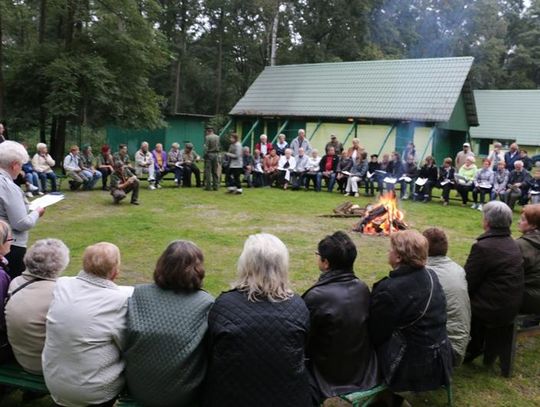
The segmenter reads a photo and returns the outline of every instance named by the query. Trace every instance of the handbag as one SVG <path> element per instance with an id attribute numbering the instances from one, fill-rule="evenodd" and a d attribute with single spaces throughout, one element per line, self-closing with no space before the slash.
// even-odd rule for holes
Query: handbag
<path id="1" fill-rule="evenodd" d="M 394 330 L 391 337 L 386 345 L 386 357 L 391 361 L 388 367 L 383 364 L 382 368 L 385 379 L 387 383 L 391 382 L 400 364 L 407 349 L 407 342 L 403 333 L 403 330 L 412 326 L 422 319 L 425 315 L 430 305 L 433 294 L 434 285 L 432 276 L 427 268 L 426 271 L 430 280 L 430 293 L 425 307 L 420 315 L 414 320 L 408 324 L 401 326 Z"/>

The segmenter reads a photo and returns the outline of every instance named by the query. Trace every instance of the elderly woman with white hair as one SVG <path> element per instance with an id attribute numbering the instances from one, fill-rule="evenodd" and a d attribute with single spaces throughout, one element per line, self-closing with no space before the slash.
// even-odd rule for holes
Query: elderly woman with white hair
<path id="1" fill-rule="evenodd" d="M 63 242 L 57 239 L 44 239 L 38 241 L 30 247 L 24 258 L 26 269 L 21 275 L 13 280 L 9 287 L 9 300 L 6 305 L 5 312 L 9 343 L 10 343 L 17 362 L 28 372 L 34 374 L 42 374 L 41 356 L 45 340 L 45 331 L 46 316 L 53 297 L 53 292 L 58 277 L 65 269 L 69 262 L 69 250 Z"/>
<path id="2" fill-rule="evenodd" d="M 483 228 L 485 232 L 479 236 L 473 245 L 464 268 L 465 269 L 472 314 L 471 327 L 471 340 L 468 346 L 464 363 L 469 363 L 484 352 L 484 364 L 489 365 L 493 364 L 496 358 L 500 357 L 502 374 L 506 376 L 510 374 L 510 353 L 513 331 L 512 324 L 521 306 L 524 289 L 523 257 L 517 244 L 511 237 L 512 210 L 504 203 L 499 201 L 491 201 L 483 207 Z"/>
<path id="3" fill-rule="evenodd" d="M 13 234 L 13 240 L 10 253 L 5 256 L 9 263 L 9 274 L 12 279 L 21 274 L 25 267 L 23 261 L 24 256 L 28 239 L 28 231 L 35 226 L 38 220 L 44 213 L 44 208 L 38 208 L 34 211 L 30 211 L 28 201 L 25 199 L 23 191 L 13 182 L 21 171 L 22 165 L 30 160 L 28 154 L 23 146 L 16 142 L 8 140 L 0 144 L 0 220 L 6 221 L 11 227 Z"/>
<path id="4" fill-rule="evenodd" d="M 248 236 L 238 262 L 238 279 L 232 290 L 220 294 L 209 314 L 209 331 L 210 359 L 205 396 L 205 406 L 289 406 L 302 407 L 311 405 L 308 377 L 304 364 L 304 352 L 309 323 L 309 311 L 301 298 L 292 292 L 288 279 L 289 259 L 288 250 L 282 241 L 269 233 Z"/>
<path id="5" fill-rule="evenodd" d="M 47 193 L 47 180 L 50 180 L 51 186 L 51 192 L 57 192 L 57 178 L 52 168 L 53 168 L 55 164 L 55 160 L 49 155 L 46 143 L 38 143 L 36 147 L 37 151 L 33 157 L 31 162 L 33 169 L 38 175 L 41 184 L 42 192 Z"/>

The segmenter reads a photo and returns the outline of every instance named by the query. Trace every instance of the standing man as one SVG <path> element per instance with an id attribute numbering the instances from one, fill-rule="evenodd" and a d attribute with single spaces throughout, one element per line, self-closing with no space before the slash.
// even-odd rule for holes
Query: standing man
<path id="1" fill-rule="evenodd" d="M 343 151 L 343 144 L 337 140 L 337 138 L 335 134 L 331 134 L 330 138 L 332 139 L 326 144 L 325 149 L 326 155 L 328 152 L 329 147 L 334 147 L 334 148 L 336 155 L 341 156 L 341 155 Z"/>
<path id="2" fill-rule="evenodd" d="M 219 187 L 219 180 L 218 167 L 219 163 L 220 141 L 219 136 L 214 133 L 214 128 L 209 125 L 206 129 L 206 133 L 204 147 L 204 156 L 205 186 L 205 190 L 209 191 L 212 190 L 217 191 Z"/>
<path id="3" fill-rule="evenodd" d="M 517 143 L 512 143 L 509 148 L 509 151 L 505 153 L 504 157 L 505 165 L 506 163 L 506 168 L 510 171 L 514 170 L 514 163 L 518 160 L 520 160 L 520 156 L 519 149 Z"/>
<path id="4" fill-rule="evenodd" d="M 463 146 L 463 150 L 457 153 L 455 160 L 455 167 L 458 172 L 462 165 L 464 165 L 466 160 L 468 157 L 472 158 L 474 163 L 475 158 L 475 154 L 471 151 L 469 143 L 464 143 Z"/>
<path id="5" fill-rule="evenodd" d="M 309 142 L 305 137 L 305 130 L 303 129 L 299 129 L 298 132 L 298 137 L 293 140 L 290 147 L 291 148 L 293 152 L 293 156 L 296 158 L 299 154 L 299 149 L 303 147 L 305 154 L 309 155 L 312 149 Z"/>

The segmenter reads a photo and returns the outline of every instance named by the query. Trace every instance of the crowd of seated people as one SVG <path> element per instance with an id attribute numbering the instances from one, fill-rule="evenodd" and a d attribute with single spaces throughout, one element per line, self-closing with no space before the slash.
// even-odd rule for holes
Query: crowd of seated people
<path id="1" fill-rule="evenodd" d="M 278 237 L 265 233 L 248 236 L 237 264 L 237 277 L 231 289 L 214 298 L 201 288 L 206 277 L 203 251 L 193 242 L 181 240 L 170 242 L 155 264 L 152 284 L 139 285 L 130 290 L 115 283 L 121 271 L 121 253 L 114 244 L 103 242 L 86 247 L 82 257 L 82 269 L 75 277 L 61 277 L 69 262 L 69 249 L 59 239 L 38 239 L 24 256 L 25 272 L 10 282 L 5 259 L 13 240 L 10 225 L 0 220 L 0 363 L 14 359 L 29 373 L 42 375 L 55 403 L 60 406 L 113 406 L 120 393 L 126 391 L 142 406 L 202 405 L 207 406 L 320 406 L 325 399 L 352 392 L 368 390 L 383 384 L 388 388 L 371 405 L 402 406 L 403 393 L 428 391 L 450 385 L 453 369 L 482 355 L 484 364 L 491 365 L 500 357 L 502 374 L 508 373 L 513 320 L 519 312 L 540 315 L 540 204 L 525 205 L 518 228 L 523 235 L 514 241 L 510 234 L 512 211 L 504 202 L 492 201 L 484 206 L 482 225 L 485 232 L 477 238 L 463 268 L 448 257 L 448 238 L 441 228 L 428 228 L 422 234 L 412 229 L 391 234 L 388 255 L 389 275 L 374 284 L 372 290 L 354 274 L 357 248 L 347 233 L 339 231 L 324 237 L 316 246 L 314 266 L 320 273 L 302 297 L 293 292 L 289 278 L 289 251 Z"/>
<path id="2" fill-rule="evenodd" d="M 434 187 L 440 189 L 441 200 L 444 206 L 449 204 L 451 191 L 455 190 L 463 205 L 481 210 L 488 201 L 500 200 L 513 209 L 517 202 L 521 205 L 540 202 L 540 168 L 514 142 L 507 153 L 503 153 L 501 143 L 494 143 L 494 150 L 477 167 L 477 160 L 468 143 L 464 143 L 454 160 L 448 156 L 439 167 L 432 156 L 426 156 L 421 163 L 417 163 L 417 153 L 414 144 L 410 143 L 399 153 L 383 154 L 380 160 L 378 154 L 368 154 L 355 137 L 346 150 L 333 133 L 322 157 L 305 136 L 305 130 L 299 129 L 297 137 L 288 143 L 284 134 L 280 134 L 274 146 L 263 133 L 252 154 L 249 147 L 243 147 L 240 155 L 240 138 L 234 133 L 229 152 L 222 152 L 222 173 L 229 192 L 241 193 L 243 183 L 249 187 L 276 187 L 295 190 L 334 191 L 335 186 L 341 194 L 359 197 L 361 187 L 365 189 L 365 197 L 400 188 L 399 199 L 425 202 L 431 201 Z M 120 162 L 130 173 L 123 178 L 146 176 L 149 190 L 160 189 L 163 178 L 170 173 L 174 175 L 174 186 L 192 187 L 192 177 L 196 187 L 202 187 L 201 172 L 197 164 L 201 159 L 190 142 L 181 149 L 179 143 L 173 143 L 168 151 L 158 142 L 152 151 L 148 142 L 142 142 L 132 161 L 124 144 L 118 145 L 118 151 L 113 154 L 109 145 L 103 145 L 97 158 L 93 156 L 91 146 L 85 144 L 80 152 L 78 146 L 73 146 L 63 161 L 63 168 L 70 181 L 70 188 L 91 190 L 101 178 L 102 190 L 110 190 L 116 162 Z M 47 151 L 47 146 L 39 142 L 35 156 L 22 167 L 18 184 L 26 187 L 28 197 L 57 190 L 56 176 L 52 168 L 55 163 Z M 119 168 L 117 174 L 125 172 Z"/>

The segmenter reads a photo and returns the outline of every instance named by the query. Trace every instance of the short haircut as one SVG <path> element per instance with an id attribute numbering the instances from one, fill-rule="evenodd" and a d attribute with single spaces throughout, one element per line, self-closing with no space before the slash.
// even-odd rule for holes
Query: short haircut
<path id="1" fill-rule="evenodd" d="M 121 150 L 128 147 L 127 146 L 126 144 L 125 144 L 119 144 L 119 150 Z"/>
<path id="2" fill-rule="evenodd" d="M 173 148 L 178 148 L 180 147 L 179 143 L 175 142 L 173 142 L 171 146 Z"/>
<path id="3" fill-rule="evenodd" d="M 0 167 L 7 170 L 14 162 L 23 164 L 29 161 L 29 157 L 27 152 L 23 145 L 17 142 L 8 140 L 0 144 Z"/>
<path id="4" fill-rule="evenodd" d="M 237 133 L 234 132 L 230 134 L 230 137 L 235 140 L 238 141 L 239 138 Z"/>
<path id="5" fill-rule="evenodd" d="M 238 279 L 232 286 L 247 293 L 248 299 L 253 302 L 261 299 L 265 299 L 275 302 L 281 301 L 289 299 L 293 295 L 288 278 L 289 260 L 289 254 L 287 248 L 283 242 L 275 236 L 270 234 L 263 233 L 249 236 L 245 242 L 243 250 L 238 261 Z"/>
<path id="6" fill-rule="evenodd" d="M 390 238 L 391 247 L 401 259 L 401 264 L 407 265 L 414 268 L 420 268 L 426 265 L 428 254 L 428 243 L 426 238 L 416 230 L 406 230 L 393 233 Z"/>
<path id="7" fill-rule="evenodd" d="M 0 220 L 0 240 L 1 244 L 5 244 L 7 241 L 11 232 L 11 228 L 9 224 L 4 221 Z"/>
<path id="8" fill-rule="evenodd" d="M 156 264 L 153 277 L 156 285 L 164 290 L 183 291 L 194 291 L 200 289 L 205 275 L 205 271 L 203 266 L 204 260 L 203 254 L 199 247 L 192 242 L 183 240 L 172 241 L 159 258 Z"/>
<path id="9" fill-rule="evenodd" d="M 72 145 L 70 148 L 70 152 L 78 151 L 79 149 L 80 148 L 76 145 Z"/>
<path id="10" fill-rule="evenodd" d="M 37 143 L 36 148 L 37 152 L 38 151 L 42 149 L 47 148 L 47 145 L 44 143 Z"/>
<path id="11" fill-rule="evenodd" d="M 510 228 L 512 221 L 512 210 L 508 206 L 508 205 L 500 201 L 491 201 L 483 206 L 483 218 L 488 224 L 490 228 Z"/>
<path id="12" fill-rule="evenodd" d="M 26 267 L 26 271 L 32 274 L 32 275 L 44 278 L 55 278 L 63 272 L 69 263 L 69 249 L 61 240 L 49 238 L 36 241 L 28 250 L 24 257 L 24 263 Z"/>
<path id="13" fill-rule="evenodd" d="M 482 163 L 489 163 L 487 164 L 491 165 L 491 160 L 487 158 L 486 158 L 482 160 Z"/>
<path id="14" fill-rule="evenodd" d="M 349 271 L 353 269 L 354 262 L 357 256 L 357 250 L 355 244 L 345 232 L 338 231 L 331 235 L 328 235 L 318 243 L 318 252 L 321 258 L 327 260 L 331 270 L 344 270 Z"/>
<path id="15" fill-rule="evenodd" d="M 368 155 L 367 152 L 363 151 L 360 155 L 360 157 L 362 160 L 366 160 Z"/>
<path id="16" fill-rule="evenodd" d="M 428 252 L 428 256 L 446 256 L 448 249 L 448 240 L 446 235 L 444 231 L 439 228 L 433 227 L 425 230 L 422 234 L 427 239 L 429 247 Z"/>
<path id="17" fill-rule="evenodd" d="M 107 279 L 112 275 L 113 271 L 119 267 L 121 261 L 119 248 L 114 244 L 105 242 L 101 242 L 87 247 L 83 254 L 83 267 L 84 271 L 95 276 Z"/>
<path id="18" fill-rule="evenodd" d="M 523 167 L 524 163 L 523 165 L 523 161 L 519 160 L 516 160 L 514 163 L 514 167 L 515 169 L 518 165 L 519 166 Z"/>
<path id="19" fill-rule="evenodd" d="M 525 217 L 528 223 L 533 226 L 537 229 L 540 229 L 540 204 L 529 204 L 531 205 L 527 205 L 522 209 L 522 213 Z"/>

